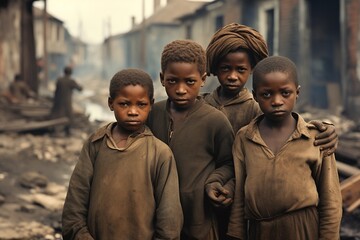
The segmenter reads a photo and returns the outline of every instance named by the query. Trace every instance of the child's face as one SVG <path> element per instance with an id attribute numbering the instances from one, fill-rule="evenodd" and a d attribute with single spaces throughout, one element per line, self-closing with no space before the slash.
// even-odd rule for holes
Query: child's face
<path id="1" fill-rule="evenodd" d="M 267 118 L 271 119 L 276 121 L 284 119 L 290 115 L 295 105 L 299 92 L 299 86 L 297 87 L 293 79 L 289 78 L 288 74 L 281 72 L 272 72 L 263 75 L 263 77 L 257 85 L 255 90 L 253 92 L 255 100 L 259 103 L 260 108 Z"/>
<path id="2" fill-rule="evenodd" d="M 151 108 L 152 101 L 149 97 L 147 89 L 140 85 L 129 85 L 124 87 L 118 91 L 116 96 L 114 99 L 110 98 L 108 100 L 108 104 L 111 111 L 113 111 L 119 128 L 131 133 L 140 130 L 143 126 L 147 118 Z"/>
<path id="3" fill-rule="evenodd" d="M 187 109 L 192 106 L 195 100 L 199 93 L 200 89 L 205 83 L 206 74 L 205 72 L 202 76 L 198 70 L 197 64 L 193 63 L 174 62 L 169 64 L 164 72 L 160 74 L 161 82 L 165 89 L 167 94 L 173 105 L 175 110 L 183 110 Z"/>
<path id="4" fill-rule="evenodd" d="M 233 52 L 228 54 L 219 62 L 216 74 L 219 82 L 221 84 L 223 93 L 226 95 L 233 96 L 239 93 L 246 83 L 252 71 L 249 57 L 247 52 L 243 51 Z"/>

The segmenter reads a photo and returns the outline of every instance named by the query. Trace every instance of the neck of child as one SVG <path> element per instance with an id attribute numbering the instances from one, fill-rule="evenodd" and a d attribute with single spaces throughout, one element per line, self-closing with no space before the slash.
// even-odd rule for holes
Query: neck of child
<path id="1" fill-rule="evenodd" d="M 143 131 L 144 131 L 144 126 L 140 127 L 138 130 L 134 131 L 125 129 L 117 124 L 114 128 L 113 131 L 113 135 L 115 139 L 116 136 L 116 139 L 120 140 L 124 140 L 128 139 L 129 136 L 135 133 L 139 133 Z"/>
<path id="2" fill-rule="evenodd" d="M 287 129 L 291 128 L 295 129 L 296 125 L 296 120 L 292 115 L 291 113 L 285 117 L 281 119 L 273 119 L 265 116 L 262 122 L 263 126 L 269 129 L 279 130 L 283 129 Z"/>
<path id="3" fill-rule="evenodd" d="M 222 101 L 226 101 L 230 100 L 234 98 L 238 95 L 241 90 L 241 89 L 237 91 L 227 91 L 222 87 L 220 87 L 219 96 L 220 100 Z"/>

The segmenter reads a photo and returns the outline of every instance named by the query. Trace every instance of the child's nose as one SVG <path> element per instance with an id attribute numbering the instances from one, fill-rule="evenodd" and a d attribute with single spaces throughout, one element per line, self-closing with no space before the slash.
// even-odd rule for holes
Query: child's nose
<path id="1" fill-rule="evenodd" d="M 128 115 L 134 116 L 132 115 L 138 115 L 138 111 L 136 107 L 135 106 L 131 106 L 130 108 L 129 106 Z"/>
<path id="2" fill-rule="evenodd" d="M 238 78 L 236 71 L 230 71 L 229 75 L 228 76 L 228 80 L 237 80 Z"/>
<path id="3" fill-rule="evenodd" d="M 274 95 L 272 103 L 273 106 L 281 106 L 283 103 L 283 97 L 280 95 Z"/>
<path id="4" fill-rule="evenodd" d="M 186 92 L 186 86 L 185 88 L 184 84 L 179 84 L 177 89 L 176 90 L 176 94 L 185 94 Z"/>

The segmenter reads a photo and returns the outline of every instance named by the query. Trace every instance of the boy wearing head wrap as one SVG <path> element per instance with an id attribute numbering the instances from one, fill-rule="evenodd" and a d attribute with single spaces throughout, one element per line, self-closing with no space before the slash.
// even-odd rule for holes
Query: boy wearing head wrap
<path id="1" fill-rule="evenodd" d="M 261 34 L 247 26 L 233 23 L 223 27 L 214 34 L 206 50 L 207 60 L 207 74 L 217 76 L 220 86 L 210 94 L 205 94 L 204 97 L 208 103 L 222 111 L 227 117 L 231 123 L 235 133 L 242 127 L 246 125 L 256 116 L 261 113 L 260 109 L 257 103 L 253 100 L 252 95 L 244 86 L 258 61 L 269 56 L 266 43 Z"/>
<path id="2" fill-rule="evenodd" d="M 212 74 L 218 78 L 220 86 L 209 94 L 204 94 L 204 98 L 207 103 L 220 110 L 226 115 L 233 127 L 235 133 L 242 127 L 246 125 L 256 116 L 261 112 L 259 106 L 253 98 L 251 93 L 244 87 L 254 68 L 259 61 L 269 56 L 266 43 L 262 35 L 256 30 L 250 27 L 236 23 L 231 23 L 218 30 L 212 37 L 206 50 L 207 66 L 207 75 Z M 322 150 L 326 150 L 327 155 L 334 153 L 337 143 L 337 136 L 334 125 L 325 125 L 318 121 L 312 121 L 321 132 L 316 138 L 315 145 L 320 145 Z"/>
<path id="3" fill-rule="evenodd" d="M 206 50 L 207 64 L 207 75 L 212 74 L 218 78 L 220 86 L 211 93 L 207 93 L 203 94 L 205 101 L 225 114 L 232 126 L 235 134 L 241 128 L 250 123 L 251 120 L 261 113 L 258 103 L 254 100 L 252 94 L 244 87 L 257 63 L 269 55 L 266 43 L 262 35 L 257 31 L 250 27 L 236 23 L 231 23 L 218 30 L 212 37 Z M 325 154 L 328 155 L 334 153 L 337 143 L 337 136 L 334 125 L 325 125 L 318 121 L 311 121 L 321 133 L 317 135 L 314 145 L 320 145 L 321 149 L 326 149 Z M 218 198 L 221 194 L 222 188 L 214 185 L 206 189 L 209 196 L 213 202 L 219 203 Z M 227 211 L 221 210 L 220 212 L 222 220 L 220 222 L 224 226 L 220 230 L 220 234 L 225 234 L 227 225 L 226 216 L 222 215 Z M 230 180 L 226 188 L 229 189 L 233 188 Z"/>

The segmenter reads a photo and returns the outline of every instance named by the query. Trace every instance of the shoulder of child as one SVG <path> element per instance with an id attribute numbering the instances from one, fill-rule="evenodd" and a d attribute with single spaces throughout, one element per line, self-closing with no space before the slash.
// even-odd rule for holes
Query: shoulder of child
<path id="1" fill-rule="evenodd" d="M 156 137 L 154 136 L 152 136 L 154 140 L 154 149 L 160 153 L 165 154 L 171 156 L 173 155 L 172 151 L 168 145 Z"/>
<path id="2" fill-rule="evenodd" d="M 109 126 L 110 125 L 114 123 L 111 123 L 113 122 L 109 123 L 99 128 L 93 133 L 89 136 L 89 141 L 94 142 L 95 142 L 100 139 L 102 139 L 105 135 L 107 131 L 107 129 Z"/>
<path id="3" fill-rule="evenodd" d="M 294 113 L 298 115 L 298 125 L 300 125 L 300 128 L 304 127 L 308 132 L 311 137 L 311 138 L 315 138 L 316 135 L 320 132 L 317 127 L 313 124 L 309 122 L 305 121 L 305 119 L 298 113 Z"/>

